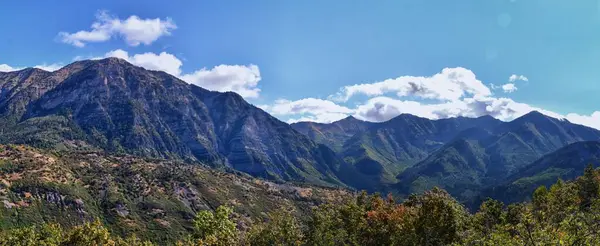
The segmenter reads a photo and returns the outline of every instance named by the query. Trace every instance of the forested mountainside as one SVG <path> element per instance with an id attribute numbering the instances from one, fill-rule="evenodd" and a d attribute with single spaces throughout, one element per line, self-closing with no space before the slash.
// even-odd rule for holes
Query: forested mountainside
<path id="1" fill-rule="evenodd" d="M 490 197 L 510 203 L 530 200 L 534 190 L 540 186 L 549 186 L 553 184 L 558 180 L 572 180 L 579 176 L 583 175 L 584 166 L 591 165 L 597 168 L 600 163 L 600 143 L 595 141 L 589 142 L 577 142 L 564 147 L 541 158 L 529 165 L 517 171 L 499 184 L 492 186 L 483 191 L 479 198 Z M 474 200 L 475 204 L 480 200 Z"/>

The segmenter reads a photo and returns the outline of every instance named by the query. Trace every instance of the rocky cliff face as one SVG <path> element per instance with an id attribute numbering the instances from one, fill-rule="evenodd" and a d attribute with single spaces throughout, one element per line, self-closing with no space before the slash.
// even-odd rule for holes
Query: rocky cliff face
<path id="1" fill-rule="evenodd" d="M 238 94 L 213 92 L 184 82 L 164 72 L 151 71 L 132 65 L 121 59 L 109 58 L 101 60 L 76 62 L 52 73 L 36 69 L 29 69 L 7 73 L 0 73 L 0 112 L 2 116 L 0 123 L 5 126 L 0 138 L 4 142 L 19 142 L 44 147 L 73 147 L 98 148 L 114 152 L 130 153 L 144 156 L 177 158 L 198 160 L 216 167 L 229 167 L 258 176 L 275 179 L 305 181 L 326 184 L 340 184 L 336 174 L 343 163 L 328 147 L 320 146 L 287 125 L 245 101 Z"/>

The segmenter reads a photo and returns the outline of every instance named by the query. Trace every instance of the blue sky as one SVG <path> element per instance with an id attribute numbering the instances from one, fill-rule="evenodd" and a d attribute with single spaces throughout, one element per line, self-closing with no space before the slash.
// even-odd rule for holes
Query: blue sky
<path id="1" fill-rule="evenodd" d="M 233 90 L 284 121 L 309 120 L 327 122 L 351 115 L 367 120 L 382 121 L 401 113 L 411 113 L 431 118 L 490 114 L 506 121 L 532 110 L 538 110 L 579 123 L 600 128 L 600 97 L 600 3 L 596 0 L 496 0 L 428 1 L 414 0 L 400 1 L 238 1 L 217 1 L 92 1 L 38 1 L 34 3 L 14 0 L 2 3 L 0 10 L 0 68 L 5 71 L 41 65 L 50 71 L 78 59 L 88 59 L 115 55 L 150 69 L 164 70 L 189 82 L 215 90 Z M 79 30 L 88 32 L 88 37 L 74 36 Z M 93 22 L 103 27 L 94 29 Z M 510 81 L 512 75 L 519 79 Z"/>

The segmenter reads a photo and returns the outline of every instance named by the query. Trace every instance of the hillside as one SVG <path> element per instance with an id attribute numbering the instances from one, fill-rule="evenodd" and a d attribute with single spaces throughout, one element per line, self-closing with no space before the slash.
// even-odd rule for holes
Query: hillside
<path id="1" fill-rule="evenodd" d="M 531 195 L 536 188 L 540 186 L 550 186 L 560 179 L 565 180 L 572 180 L 579 176 L 583 175 L 584 168 L 589 164 L 596 166 L 600 165 L 600 142 L 593 141 L 587 142 L 579 142 L 571 144 L 549 154 L 544 156 L 531 164 L 526 166 L 507 178 L 501 183 L 490 187 L 483 191 L 480 198 L 489 197 L 507 202 L 517 202 L 531 199 Z"/>
<path id="2" fill-rule="evenodd" d="M 198 212 L 188 233 L 179 240 L 156 240 L 157 235 L 123 235 L 115 232 L 114 225 L 107 225 L 98 220 L 73 227 L 61 226 L 51 222 L 41 223 L 8 230 L 0 230 L 0 245 L 118 245 L 137 246 L 168 245 L 250 245 L 254 246 L 271 245 L 363 245 L 368 246 L 391 245 L 407 246 L 418 245 L 600 245 L 599 231 L 600 217 L 597 211 L 600 207 L 600 172 L 588 165 L 580 177 L 568 182 L 559 181 L 548 187 L 542 186 L 536 189 L 531 202 L 506 204 L 498 200 L 487 199 L 471 213 L 444 190 L 437 188 L 409 198 L 399 203 L 389 196 L 385 199 L 377 195 L 369 196 L 365 193 L 339 202 L 321 204 L 300 217 L 284 206 L 268 214 L 268 219 L 249 222 L 243 217 L 233 214 L 230 206 L 220 206 L 214 210 L 205 210 Z M 165 233 L 157 230 L 156 234 Z"/>
<path id="3" fill-rule="evenodd" d="M 0 150 L 0 230 L 53 221 L 67 227 L 78 225 L 99 218 L 117 235 L 129 235 L 133 233 L 156 242 L 178 240 L 190 232 L 195 214 L 202 210 L 212 210 L 223 204 L 235 208 L 235 216 L 240 220 L 241 226 L 261 217 L 267 212 L 283 208 L 300 215 L 309 213 L 313 206 L 327 202 L 336 202 L 353 195 L 344 190 L 288 184 L 279 184 L 255 178 L 236 172 L 221 172 L 202 165 L 192 165 L 156 159 L 142 159 L 130 156 L 112 156 L 96 152 L 75 152 L 58 154 L 18 145 L 1 145 Z"/>
<path id="4" fill-rule="evenodd" d="M 456 133 L 474 127 L 489 128 L 497 125 L 500 121 L 488 116 L 477 118 L 466 118 L 462 117 L 437 120 L 431 120 L 407 114 L 403 114 L 385 122 L 376 124 L 365 131 L 357 134 L 346 142 L 343 153 L 344 159 L 355 166 L 359 172 L 370 176 L 378 182 L 387 183 L 397 182 L 396 176 L 404 170 L 422 160 L 456 136 Z"/>

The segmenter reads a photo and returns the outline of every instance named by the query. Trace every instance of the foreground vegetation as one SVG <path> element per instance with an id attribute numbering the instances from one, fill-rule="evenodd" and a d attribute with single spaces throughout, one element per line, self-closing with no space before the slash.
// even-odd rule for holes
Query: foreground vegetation
<path id="1" fill-rule="evenodd" d="M 385 199 L 378 195 L 369 196 L 365 193 L 341 203 L 329 203 L 315 207 L 308 218 L 299 218 L 288 210 L 279 210 L 269 213 L 268 219 L 256 221 L 243 229 L 234 217 L 232 207 L 220 206 L 215 211 L 205 210 L 198 213 L 193 220 L 193 229 L 184 239 L 172 243 L 179 245 L 387 245 L 600 245 L 600 173 L 588 165 L 583 176 L 571 182 L 559 181 L 549 188 L 541 187 L 536 190 L 530 203 L 511 204 L 507 206 L 498 201 L 490 200 L 483 202 L 476 213 L 471 214 L 445 191 L 436 188 L 421 195 L 414 195 L 399 204 L 390 196 Z M 0 245 L 154 245 L 149 241 L 145 241 L 133 236 L 122 238 L 113 234 L 99 220 L 67 229 L 55 224 L 46 224 L 3 231 L 0 238 Z"/>
<path id="2" fill-rule="evenodd" d="M 336 203 L 353 194 L 346 190 L 323 187 L 271 182 L 232 171 L 219 171 L 200 165 L 189 165 L 172 161 L 139 158 L 125 155 L 121 156 L 107 155 L 101 152 L 50 152 L 19 145 L 0 145 L 0 231 L 47 223 L 58 224 L 65 230 L 90 222 L 98 221 L 109 230 L 111 235 L 125 237 L 134 234 L 141 238 L 163 245 L 186 239 L 194 227 L 193 220 L 198 211 L 214 210 L 222 205 L 236 208 L 232 215 L 241 230 L 245 230 L 257 218 L 266 217 L 267 213 L 280 208 L 292 211 L 299 217 L 308 216 L 314 206 L 325 203 Z"/>

